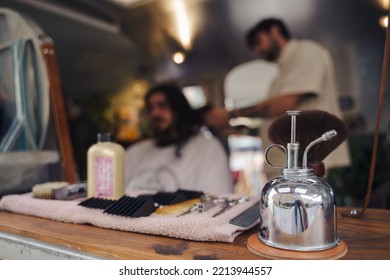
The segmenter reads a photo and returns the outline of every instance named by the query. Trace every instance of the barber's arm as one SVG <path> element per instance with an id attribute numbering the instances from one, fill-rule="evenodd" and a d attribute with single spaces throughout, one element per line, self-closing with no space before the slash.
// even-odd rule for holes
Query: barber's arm
<path id="1" fill-rule="evenodd" d="M 258 103 L 255 105 L 243 108 L 237 109 L 233 109 L 232 111 L 228 111 L 222 107 L 218 107 L 211 110 L 204 115 L 204 121 L 207 125 L 219 128 L 228 127 L 230 118 L 241 117 L 255 117 L 266 118 L 275 117 L 279 116 L 283 114 L 287 111 L 296 109 L 299 104 L 309 98 L 313 98 L 317 95 L 313 93 L 296 93 L 294 94 L 288 94 L 280 96 L 272 97 L 268 99 Z"/>

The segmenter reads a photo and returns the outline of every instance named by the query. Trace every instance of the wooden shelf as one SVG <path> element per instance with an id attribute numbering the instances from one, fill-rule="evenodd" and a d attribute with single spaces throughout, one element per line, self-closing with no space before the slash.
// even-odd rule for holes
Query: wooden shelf
<path id="1" fill-rule="evenodd" d="M 16 214 L 0 210 L 0 232 L 11 234 L 23 238 L 30 238 L 48 245 L 56 246 L 82 254 L 87 254 L 98 258 L 117 259 L 145 259 L 152 260 L 165 259 L 169 260 L 176 259 L 227 259 L 231 260 L 266 259 L 250 251 L 247 247 L 248 238 L 259 231 L 257 227 L 242 234 L 235 239 L 233 243 L 213 242 L 196 242 L 165 237 L 118 231 L 100 228 L 88 225 L 68 224 L 35 217 Z M 368 209 L 362 218 L 357 219 L 338 216 L 338 233 L 340 240 L 344 240 L 348 247 L 348 252 L 340 259 L 364 259 L 369 260 L 390 259 L 390 210 Z"/>

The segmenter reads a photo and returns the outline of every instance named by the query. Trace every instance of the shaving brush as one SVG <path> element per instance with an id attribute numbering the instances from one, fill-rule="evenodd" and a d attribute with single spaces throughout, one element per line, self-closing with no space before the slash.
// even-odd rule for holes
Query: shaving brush
<path id="1" fill-rule="evenodd" d="M 296 129 L 296 140 L 300 145 L 298 156 L 301 164 L 302 164 L 303 153 L 308 144 L 319 137 L 325 132 L 334 129 L 338 132 L 336 137 L 329 141 L 324 141 L 313 146 L 308 153 L 307 158 L 308 166 L 312 168 L 315 175 L 321 177 L 325 174 L 325 168 L 323 162 L 323 160 L 343 142 L 348 136 L 348 129 L 345 123 L 340 119 L 334 115 L 324 111 L 318 110 L 307 110 L 301 112 L 299 116 L 297 116 Z M 290 142 L 291 128 L 291 119 L 289 115 L 285 114 L 274 121 L 269 128 L 268 133 L 270 140 L 285 147 Z"/>

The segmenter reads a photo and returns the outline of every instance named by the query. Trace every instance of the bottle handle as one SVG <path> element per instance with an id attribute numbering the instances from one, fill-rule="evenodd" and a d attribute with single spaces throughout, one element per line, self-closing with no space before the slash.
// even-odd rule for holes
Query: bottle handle
<path id="1" fill-rule="evenodd" d="M 269 145 L 265 151 L 265 160 L 267 164 L 271 167 L 276 168 L 285 168 L 285 166 L 283 166 L 273 165 L 268 159 L 268 153 L 272 147 L 273 148 L 276 147 L 282 150 L 283 150 L 287 157 L 287 151 L 285 147 L 279 144 L 271 144 L 270 147 Z"/>

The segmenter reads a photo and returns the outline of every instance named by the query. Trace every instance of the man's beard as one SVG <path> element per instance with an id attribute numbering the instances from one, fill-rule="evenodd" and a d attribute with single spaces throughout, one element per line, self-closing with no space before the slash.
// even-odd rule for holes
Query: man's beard
<path id="1" fill-rule="evenodd" d="M 271 42 L 271 46 L 268 51 L 267 54 L 265 54 L 263 58 L 268 61 L 271 62 L 276 62 L 280 54 L 280 46 L 278 45 L 276 41 L 272 40 Z"/>
<path id="2" fill-rule="evenodd" d="M 173 136 L 175 135 L 173 126 L 169 124 L 169 126 L 163 129 L 158 127 L 158 126 L 153 127 L 153 133 L 155 140 L 156 145 L 159 147 L 163 147 L 168 146 L 177 142 L 177 138 Z M 158 117 L 151 121 L 156 122 L 163 121 L 162 119 L 158 119 Z"/>
<path id="3" fill-rule="evenodd" d="M 155 142 L 158 147 L 165 147 L 173 144 L 177 142 L 177 139 L 174 137 L 173 136 L 172 128 L 170 128 L 166 129 L 157 131 L 154 131 Z"/>

